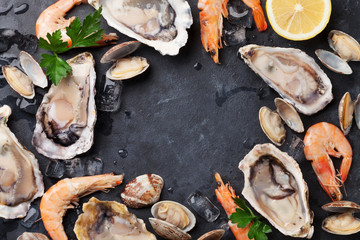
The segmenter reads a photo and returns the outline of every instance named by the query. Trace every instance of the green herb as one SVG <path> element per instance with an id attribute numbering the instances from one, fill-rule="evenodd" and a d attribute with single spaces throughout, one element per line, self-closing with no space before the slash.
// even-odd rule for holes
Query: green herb
<path id="1" fill-rule="evenodd" d="M 268 239 L 266 233 L 268 233 L 272 232 L 271 227 L 268 225 L 260 221 L 261 217 L 254 215 L 252 211 L 246 205 L 244 200 L 239 198 L 233 198 L 235 204 L 239 206 L 234 213 L 231 214 L 229 218 L 232 222 L 232 223 L 237 224 L 238 229 L 239 228 L 244 228 L 249 224 L 253 221 L 253 223 L 250 228 L 248 234 L 249 239 L 262 240 L 266 240 Z"/>
<path id="2" fill-rule="evenodd" d="M 68 46 L 68 43 L 63 41 L 61 38 L 61 32 L 59 29 L 51 34 L 49 32 L 46 37 L 47 37 L 48 41 L 43 38 L 39 38 L 39 47 L 53 52 L 53 55 L 47 54 L 43 54 L 42 58 L 40 63 L 41 67 L 46 68 L 46 74 L 52 82 L 56 85 L 58 85 L 62 78 L 66 76 L 71 73 L 71 68 L 69 64 L 57 55 L 70 50 L 77 47 L 89 47 L 98 45 L 97 41 L 101 40 L 104 30 L 100 28 L 101 20 L 100 22 L 102 7 L 101 7 L 92 14 L 90 14 L 84 19 L 82 25 L 79 18 L 75 18 L 75 19 L 66 30 L 66 34 L 70 37 L 71 41 L 71 46 Z"/>

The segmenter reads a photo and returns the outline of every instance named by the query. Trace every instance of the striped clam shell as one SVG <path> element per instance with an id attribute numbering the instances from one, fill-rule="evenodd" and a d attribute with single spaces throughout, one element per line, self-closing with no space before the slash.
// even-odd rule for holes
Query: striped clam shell
<path id="1" fill-rule="evenodd" d="M 141 208 L 149 206 L 155 203 L 159 200 L 160 196 L 164 183 L 163 179 L 159 176 L 155 174 L 145 174 L 137 177 L 128 183 L 125 187 L 121 194 L 121 198 L 124 204 L 132 208 Z"/>

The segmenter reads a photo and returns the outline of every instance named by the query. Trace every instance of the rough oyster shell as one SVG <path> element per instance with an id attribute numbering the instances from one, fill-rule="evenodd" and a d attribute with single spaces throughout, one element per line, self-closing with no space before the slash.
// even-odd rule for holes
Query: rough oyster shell
<path id="1" fill-rule="evenodd" d="M 144 221 L 138 218 L 133 214 L 130 213 L 125 205 L 114 201 L 100 201 L 93 197 L 89 201 L 83 205 L 83 211 L 84 213 L 79 216 L 75 224 L 74 231 L 79 240 L 102 239 L 116 239 L 139 240 L 156 240 L 155 235 L 147 231 Z"/>
<path id="2" fill-rule="evenodd" d="M 42 196 L 44 192 L 44 186 L 41 173 L 39 169 L 38 163 L 34 155 L 19 143 L 19 141 L 6 125 L 7 120 L 11 113 L 10 106 L 5 105 L 0 108 L 0 191 L 0 217 L 8 219 L 20 218 L 25 217 L 32 201 L 37 198 Z"/>
<path id="3" fill-rule="evenodd" d="M 44 234 L 38 233 L 26 232 L 24 233 L 17 238 L 17 240 L 49 240 Z"/>
<path id="4" fill-rule="evenodd" d="M 128 183 L 125 187 L 121 194 L 121 198 L 124 204 L 132 208 L 140 208 L 144 207 L 149 206 L 155 203 L 159 200 L 160 196 L 164 183 L 163 179 L 159 175 L 153 174 L 145 174 L 137 177 Z"/>
<path id="5" fill-rule="evenodd" d="M 52 85 L 47 94 L 45 95 L 36 115 L 37 122 L 32 141 L 33 145 L 39 153 L 52 159 L 70 159 L 89 150 L 93 142 L 93 130 L 96 119 L 95 92 L 95 86 L 96 76 L 94 68 L 94 59 L 90 53 L 84 52 L 67 61 L 72 68 L 72 74 L 62 80 L 58 86 Z"/>
<path id="6" fill-rule="evenodd" d="M 266 83 L 280 94 L 284 99 L 290 103 L 300 112 L 307 115 L 311 115 L 321 110 L 333 99 L 332 90 L 332 86 L 330 80 L 320 67 L 315 63 L 314 59 L 298 49 L 288 48 L 269 47 L 254 45 L 248 45 L 238 49 L 241 56 L 251 69 L 261 77 Z"/>
<path id="7" fill-rule="evenodd" d="M 186 44 L 188 36 L 186 29 L 192 25 L 193 21 L 190 7 L 187 1 L 183 0 L 164 0 L 150 1 L 138 0 L 134 1 L 122 0 L 90 0 L 87 2 L 97 9 L 102 5 L 103 9 L 102 14 L 108 24 L 127 36 L 134 38 L 141 42 L 154 48 L 164 55 L 177 55 L 180 48 Z"/>
<path id="8" fill-rule="evenodd" d="M 239 164 L 239 168 L 243 171 L 245 180 L 244 187 L 242 193 L 249 203 L 275 227 L 285 235 L 296 237 L 304 237 L 311 238 L 313 234 L 314 229 L 312 225 L 313 217 L 313 212 L 309 209 L 308 194 L 308 187 L 304 180 L 299 166 L 295 160 L 287 154 L 281 151 L 271 144 L 259 144 L 252 149 Z"/>

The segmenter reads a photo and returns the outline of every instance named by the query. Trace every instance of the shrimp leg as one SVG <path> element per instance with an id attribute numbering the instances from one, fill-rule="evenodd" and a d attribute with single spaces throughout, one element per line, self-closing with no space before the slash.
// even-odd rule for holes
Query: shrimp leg
<path id="1" fill-rule="evenodd" d="M 263 10 L 261 6 L 261 4 L 260 0 L 242 0 L 246 5 L 252 9 L 254 20 L 259 31 L 265 31 L 267 28 L 267 24 Z"/>
<path id="2" fill-rule="evenodd" d="M 233 198 L 236 198 L 235 192 L 233 188 L 232 188 L 228 182 L 225 186 L 222 180 L 218 172 L 217 174 L 216 172 L 215 177 L 218 187 L 218 189 L 214 189 L 218 200 L 224 209 L 228 216 L 229 216 L 234 212 L 236 211 L 236 208 L 239 208 L 234 202 Z M 230 228 L 234 235 L 237 240 L 248 240 L 248 232 L 252 224 L 251 223 L 247 226 L 244 228 L 238 228 L 236 224 L 233 224 L 230 220 L 228 223 Z"/>

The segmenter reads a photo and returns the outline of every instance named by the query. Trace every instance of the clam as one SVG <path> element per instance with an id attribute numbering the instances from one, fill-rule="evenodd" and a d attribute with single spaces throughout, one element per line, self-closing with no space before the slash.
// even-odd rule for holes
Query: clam
<path id="1" fill-rule="evenodd" d="M 336 30 L 331 30 L 328 36 L 328 41 L 330 46 L 343 60 L 348 61 L 359 61 L 360 59 L 360 45 L 354 38 L 343 32 Z"/>
<path id="2" fill-rule="evenodd" d="M 220 240 L 224 234 L 225 232 L 225 230 L 223 229 L 218 229 L 216 230 L 211 231 L 207 233 L 206 233 L 197 239 L 200 240 Z"/>
<path id="3" fill-rule="evenodd" d="M 346 61 L 341 58 L 333 53 L 325 50 L 319 49 L 315 51 L 315 52 L 317 56 L 324 66 L 337 73 L 348 75 L 352 74 L 352 70 Z"/>
<path id="4" fill-rule="evenodd" d="M 269 139 L 275 144 L 279 146 L 281 146 L 285 141 L 286 135 L 286 131 L 283 123 L 282 122 L 281 118 L 278 113 L 271 110 L 267 107 L 265 106 L 260 109 L 259 114 L 259 119 L 261 127 L 264 132 Z"/>
<path id="5" fill-rule="evenodd" d="M 18 240 L 49 240 L 45 235 L 40 233 L 25 232 L 16 239 Z"/>
<path id="6" fill-rule="evenodd" d="M 191 236 L 187 232 L 191 230 L 195 225 L 196 219 L 193 213 L 188 209 L 184 206 L 176 202 L 170 201 L 162 201 L 152 205 L 151 212 L 154 218 L 149 218 L 150 223 L 157 234 L 166 239 L 173 240 L 184 240 L 191 239 Z"/>
<path id="7" fill-rule="evenodd" d="M 44 72 L 36 60 L 28 53 L 24 51 L 20 51 L 19 58 L 21 66 L 26 74 L 32 79 L 32 83 L 36 86 L 43 88 L 47 87 L 48 85 L 48 81 L 46 76 Z"/>
<path id="8" fill-rule="evenodd" d="M 304 127 L 301 119 L 299 115 L 292 105 L 291 105 L 283 99 L 281 98 L 275 98 L 274 102 L 275 104 L 277 113 L 280 115 L 281 119 L 285 122 L 287 126 L 296 132 L 300 133 L 304 132 Z"/>
<path id="9" fill-rule="evenodd" d="M 355 121 L 358 128 L 359 130 L 360 128 L 360 94 L 358 94 L 357 98 L 354 104 L 354 109 Z"/>
<path id="10" fill-rule="evenodd" d="M 101 63 L 105 63 L 114 62 L 118 59 L 122 58 L 132 53 L 140 47 L 141 43 L 137 41 L 129 41 L 127 42 L 126 42 L 116 45 L 108 50 L 103 56 L 100 61 Z"/>
<path id="11" fill-rule="evenodd" d="M 130 213 L 125 205 L 114 201 L 100 201 L 93 197 L 83 205 L 83 213 L 78 218 L 75 224 L 74 231 L 79 240 L 104 239 L 116 239 L 139 240 L 156 240 L 156 236 L 148 231 L 143 220 L 138 218 L 133 214 Z"/>
<path id="12" fill-rule="evenodd" d="M 332 85 L 330 80 L 320 67 L 315 63 L 314 59 L 298 49 L 290 48 L 269 47 L 254 45 L 248 45 L 239 49 L 240 56 L 250 68 L 257 74 L 271 87 L 276 91 L 287 101 L 295 107 L 300 112 L 307 115 L 311 115 L 321 110 L 333 99 L 332 90 Z"/>
<path id="13" fill-rule="evenodd" d="M 147 69 L 150 65 L 146 58 L 142 57 L 127 57 L 129 58 L 124 58 L 118 59 L 114 65 L 106 72 L 106 75 L 109 79 L 114 80 L 124 80 L 129 79 L 138 75 L 142 73 L 147 70 Z"/>
<path id="14" fill-rule="evenodd" d="M 163 179 L 159 176 L 155 174 L 145 174 L 137 177 L 128 183 L 125 187 L 121 194 L 121 198 L 124 204 L 132 208 L 140 208 L 149 206 L 155 203 L 159 200 L 160 196 L 164 183 Z"/>
<path id="15" fill-rule="evenodd" d="M 360 212 L 360 206 L 355 203 L 348 201 L 336 201 L 323 205 L 322 207 L 325 211 L 340 213 L 328 217 L 323 220 L 322 225 L 322 229 L 328 232 L 339 235 L 348 235 L 356 233 L 360 231 L 360 219 L 353 216 L 353 213 Z"/>
<path id="16" fill-rule="evenodd" d="M 11 88 L 23 97 L 28 99 L 32 99 L 35 95 L 34 87 L 31 78 L 27 76 L 27 75 L 17 68 L 13 66 L 7 65 L 6 66 L 2 66 L 2 71 L 4 75 L 4 76 Z"/>
<path id="17" fill-rule="evenodd" d="M 354 108 L 355 104 L 351 99 L 349 92 L 346 92 L 342 98 L 339 105 L 338 110 L 340 125 L 341 129 L 344 133 L 344 135 L 347 135 L 349 132 L 351 128 L 353 119 Z"/>

